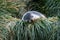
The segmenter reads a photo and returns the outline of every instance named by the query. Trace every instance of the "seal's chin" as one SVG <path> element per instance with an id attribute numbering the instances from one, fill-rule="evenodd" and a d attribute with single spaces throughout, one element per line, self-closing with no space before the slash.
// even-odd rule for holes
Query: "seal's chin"
<path id="1" fill-rule="evenodd" d="M 35 22 L 33 21 L 35 20 L 29 20 L 25 22 L 31 23 Z"/>

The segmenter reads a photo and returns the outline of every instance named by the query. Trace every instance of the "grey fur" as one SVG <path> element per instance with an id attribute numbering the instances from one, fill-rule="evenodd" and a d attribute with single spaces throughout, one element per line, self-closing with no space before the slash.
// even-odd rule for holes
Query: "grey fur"
<path id="1" fill-rule="evenodd" d="M 30 21 L 36 19 L 38 19 L 37 16 L 40 18 L 43 17 L 41 18 L 46 18 L 42 13 L 35 11 L 29 11 L 25 13 L 22 18 L 23 21 Z M 35 17 L 33 16 L 36 15 Z M 33 15 L 32 16 L 32 14 L 33 14 Z"/>

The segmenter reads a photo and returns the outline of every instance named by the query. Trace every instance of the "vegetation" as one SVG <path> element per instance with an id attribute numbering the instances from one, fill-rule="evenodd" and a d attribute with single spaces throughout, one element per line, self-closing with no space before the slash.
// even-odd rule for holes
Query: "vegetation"
<path id="1" fill-rule="evenodd" d="M 8 0 L 10 1 L 6 0 L 0 0 L 0 40 L 60 40 L 60 1 L 58 0 L 27 0 L 29 1 L 25 0 L 26 1 L 22 0 L 12 1 Z M 40 19 L 32 23 L 24 22 L 21 20 L 23 14 L 27 11 L 29 11 L 30 10 L 35 10 L 40 12 L 44 14 L 45 16 L 46 14 L 47 19 L 41 20 L 43 19 Z"/>

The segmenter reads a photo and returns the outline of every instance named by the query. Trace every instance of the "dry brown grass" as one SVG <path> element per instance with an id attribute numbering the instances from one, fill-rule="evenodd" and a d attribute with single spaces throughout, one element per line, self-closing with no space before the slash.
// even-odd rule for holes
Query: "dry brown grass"
<path id="1" fill-rule="evenodd" d="M 17 0 L 6 0 L 9 2 L 15 2 L 19 0 Z"/>

